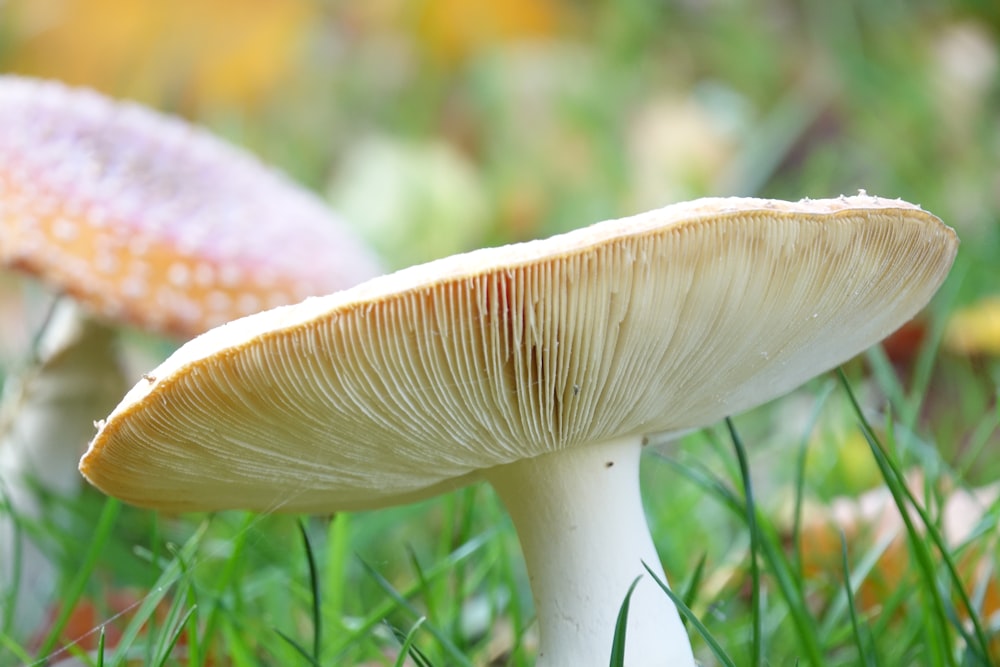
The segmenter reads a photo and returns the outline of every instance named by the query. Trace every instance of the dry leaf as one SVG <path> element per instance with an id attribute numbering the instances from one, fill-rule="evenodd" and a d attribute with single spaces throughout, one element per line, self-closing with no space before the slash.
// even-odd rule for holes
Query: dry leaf
<path id="1" fill-rule="evenodd" d="M 855 595 L 862 610 L 876 609 L 897 593 L 915 567 L 911 562 L 904 523 L 888 489 L 883 487 L 854 498 L 839 498 L 825 506 L 810 504 L 804 518 L 800 538 L 804 572 L 807 580 L 827 576 L 839 582 L 842 577 L 840 531 L 846 536 L 853 564 L 872 548 L 884 550 Z M 944 505 L 931 508 L 930 516 L 940 516 L 940 527 L 946 544 L 953 550 L 963 546 L 956 563 L 968 591 L 986 585 L 981 617 L 987 620 L 1000 613 L 1000 585 L 996 570 L 998 564 L 991 550 L 996 548 L 996 538 L 972 538 L 973 532 L 989 508 L 1000 496 L 1000 484 L 976 489 L 941 489 Z M 920 472 L 908 474 L 907 485 L 918 499 L 924 496 L 924 479 Z M 918 527 L 921 521 L 915 511 L 910 512 Z M 959 606 L 958 613 L 964 619 L 969 615 Z"/>

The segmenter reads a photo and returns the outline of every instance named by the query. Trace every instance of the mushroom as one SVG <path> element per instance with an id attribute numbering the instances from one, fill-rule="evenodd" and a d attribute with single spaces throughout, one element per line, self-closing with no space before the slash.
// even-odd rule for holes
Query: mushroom
<path id="1" fill-rule="evenodd" d="M 117 361 L 114 323 L 186 339 L 226 321 L 264 309 L 350 286 L 382 272 L 372 254 L 321 201 L 248 155 L 187 124 L 133 104 L 114 102 L 91 91 L 15 76 L 0 76 L 0 265 L 30 274 L 64 296 L 44 331 L 34 365 L 5 388 L 0 426 L 0 483 L 10 511 L 29 518 L 42 513 L 32 482 L 51 493 L 70 494 L 80 487 L 76 464 L 91 434 L 93 421 L 110 410 L 127 386 Z M 38 587 L 52 584 L 31 544 L 16 540 L 10 517 L 0 517 L 0 590 L 13 582 L 15 550 L 24 549 L 23 568 L 35 570 L 20 582 L 18 623 L 29 628 L 34 617 L 23 607 L 41 597 Z"/>
<path id="2" fill-rule="evenodd" d="M 0 263 L 34 274 L 58 291 L 73 296 L 101 318 L 183 338 L 241 316 L 348 286 L 381 273 L 377 261 L 320 199 L 267 168 L 249 154 L 183 122 L 134 104 L 114 102 L 92 91 L 13 76 L 0 76 Z"/>
<path id="3" fill-rule="evenodd" d="M 191 340 L 130 391 L 98 430 L 79 466 L 86 479 L 106 493 L 142 507 L 174 511 L 240 509 L 297 512 L 372 509 L 423 499 L 482 479 L 492 484 L 512 516 L 526 559 L 541 634 L 538 665 L 590 665 L 608 662 L 616 616 L 630 584 L 639 576 L 628 618 L 626 664 L 632 667 L 694 665 L 691 648 L 673 604 L 646 573 L 644 564 L 662 578 L 662 570 L 645 522 L 638 485 L 639 457 L 647 435 L 696 429 L 774 398 L 880 341 L 924 306 L 947 275 L 958 245 L 953 231 L 915 205 L 863 195 L 795 203 L 754 199 L 704 199 L 591 226 L 548 239 L 456 255 L 371 280 L 354 288 L 236 320 Z"/>

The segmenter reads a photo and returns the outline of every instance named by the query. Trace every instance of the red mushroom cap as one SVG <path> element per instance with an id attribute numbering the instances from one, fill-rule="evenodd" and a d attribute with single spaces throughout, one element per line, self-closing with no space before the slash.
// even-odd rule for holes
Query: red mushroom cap
<path id="1" fill-rule="evenodd" d="M 0 76 L 0 263 L 33 274 L 56 289 L 71 295 L 101 317 L 184 338 L 250 313 L 342 289 L 382 273 L 375 257 L 320 200 L 245 152 L 185 123 L 134 104 L 115 102 L 88 90 L 14 76 Z"/>

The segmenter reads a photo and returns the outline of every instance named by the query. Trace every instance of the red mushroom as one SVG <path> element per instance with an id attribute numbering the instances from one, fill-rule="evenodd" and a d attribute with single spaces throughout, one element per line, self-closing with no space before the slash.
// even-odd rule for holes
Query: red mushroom
<path id="1" fill-rule="evenodd" d="M 76 465 L 96 419 L 112 408 L 125 383 L 116 360 L 113 325 L 122 324 L 183 339 L 250 313 L 345 288 L 381 273 L 377 259 L 319 199 L 241 150 L 225 144 L 204 131 L 134 104 L 114 102 L 94 92 L 20 77 L 0 76 L 0 264 L 32 275 L 65 297 L 43 334 L 35 366 L 5 392 L 0 438 L 0 477 L 11 512 L 36 517 L 41 510 L 29 479 L 51 492 L 71 494 L 80 486 Z M 33 544 L 15 539 L 11 521 L 0 521 L 0 590 L 14 577 L 12 553 L 19 548 L 28 579 L 21 578 L 19 603 L 39 598 L 40 588 L 51 584 Z M 19 605 L 18 623 L 27 627 L 38 618 Z"/>

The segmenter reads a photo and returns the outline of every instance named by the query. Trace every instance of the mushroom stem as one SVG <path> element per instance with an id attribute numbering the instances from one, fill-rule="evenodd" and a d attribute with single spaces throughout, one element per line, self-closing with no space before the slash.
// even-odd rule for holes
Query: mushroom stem
<path id="1" fill-rule="evenodd" d="M 90 318 L 67 298 L 58 302 L 38 342 L 36 359 L 30 368 L 5 384 L 0 406 L 0 585 L 0 595 L 7 596 L 15 585 L 17 592 L 13 605 L 0 614 L 0 629 L 13 619 L 15 634 L 36 630 L 56 581 L 52 551 L 17 531 L 16 521 L 40 521 L 51 509 L 46 507 L 45 496 L 74 497 L 79 491 L 81 482 L 76 463 L 93 431 L 95 419 L 106 413 L 124 389 L 125 381 L 118 361 L 114 330 Z M 47 516 L 47 521 L 60 521 L 60 517 Z"/>
<path id="2" fill-rule="evenodd" d="M 537 667 L 608 664 L 617 616 L 630 584 L 641 577 L 631 598 L 626 638 L 626 666 L 631 667 L 693 667 L 695 663 L 688 638 L 675 607 L 642 566 L 644 562 L 665 581 L 645 519 L 639 489 L 640 438 L 632 437 L 562 451 L 493 468 L 485 472 L 513 519 L 524 553 L 541 633 Z"/>

